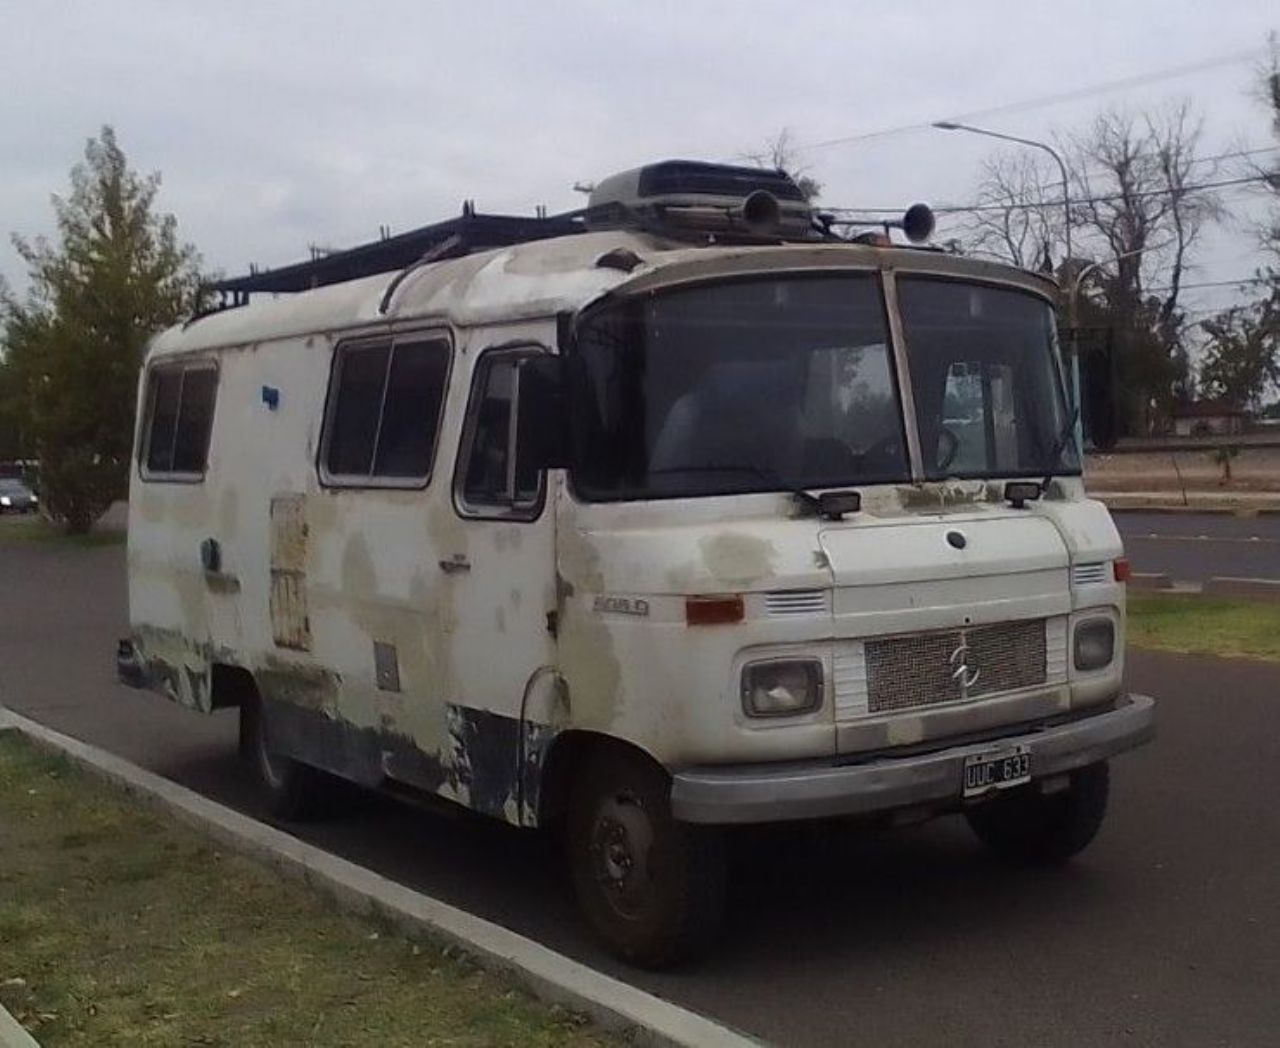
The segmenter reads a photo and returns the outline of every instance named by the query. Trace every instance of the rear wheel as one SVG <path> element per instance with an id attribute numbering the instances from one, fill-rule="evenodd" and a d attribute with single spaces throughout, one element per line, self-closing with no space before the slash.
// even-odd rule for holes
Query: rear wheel
<path id="1" fill-rule="evenodd" d="M 669 809 L 669 781 L 661 769 L 636 751 L 614 748 L 592 752 L 586 759 L 575 784 L 570 815 L 568 843 L 577 898 L 591 925 L 616 955 L 632 964 L 653 968 L 667 966 L 690 957 L 708 944 L 719 926 L 724 904 L 726 861 L 721 833 L 675 821 Z"/>
<path id="2" fill-rule="evenodd" d="M 255 697 L 244 702 L 240 709 L 240 752 L 254 770 L 263 796 L 272 815 L 285 820 L 301 820 L 316 815 L 323 806 L 323 800 L 329 785 L 327 777 L 320 771 L 273 750 L 261 701 Z"/>
<path id="3" fill-rule="evenodd" d="M 980 840 L 1003 860 L 1024 865 L 1051 865 L 1064 862 L 1084 849 L 1094 839 L 1105 817 L 1109 791 L 1109 767 L 1105 761 L 1070 772 L 1068 787 L 1058 792 L 1044 795 L 1033 787 L 1018 790 L 968 810 L 966 816 L 971 827 Z"/>

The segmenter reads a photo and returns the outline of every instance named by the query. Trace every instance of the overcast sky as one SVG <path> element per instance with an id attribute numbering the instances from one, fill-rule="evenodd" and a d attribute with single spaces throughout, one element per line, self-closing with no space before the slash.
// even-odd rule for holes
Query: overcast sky
<path id="1" fill-rule="evenodd" d="M 1268 31 L 1280 26 L 1275 0 L 1114 0 L 1080 3 L 999 0 L 860 2 L 587 2 L 580 0 L 429 2 L 244 2 L 0 0 L 0 231 L 34 235 L 51 231 L 50 193 L 63 190 L 88 137 L 110 122 L 135 167 L 164 174 L 160 207 L 177 215 L 182 236 L 198 245 L 207 267 L 238 275 L 250 261 L 275 266 L 306 257 L 308 244 L 343 246 L 373 238 L 382 223 L 398 232 L 455 214 L 470 197 L 483 212 L 579 207 L 572 185 L 659 157 L 731 159 L 788 126 L 802 145 L 957 116 L 1249 51 L 1254 58 L 1072 101 L 974 117 L 986 127 L 1034 138 L 1080 128 L 1104 105 L 1146 106 L 1190 96 L 1205 119 L 1205 149 L 1212 152 L 1277 144 L 1256 93 L 1257 67 Z M 990 140 L 919 128 L 803 152 L 830 205 L 888 206 L 969 201 Z M 1229 229 L 1211 239 L 1194 280 L 1248 276 L 1259 260 L 1245 232 Z M 0 273 L 21 288 L 23 268 L 7 241 L 0 250 Z M 1237 297 L 1231 288 L 1188 294 L 1189 306 L 1203 308 Z M 1228 205 L 1249 206 L 1248 194 L 1231 193 Z"/>

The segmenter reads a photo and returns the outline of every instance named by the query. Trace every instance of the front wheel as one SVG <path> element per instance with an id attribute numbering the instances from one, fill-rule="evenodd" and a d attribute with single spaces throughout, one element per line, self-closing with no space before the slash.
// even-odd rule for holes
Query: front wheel
<path id="1" fill-rule="evenodd" d="M 714 830 L 677 822 L 670 813 L 668 780 L 663 771 L 638 752 L 609 748 L 590 753 L 575 784 L 568 835 L 572 872 L 577 898 L 591 925 L 616 955 L 627 962 L 647 968 L 665 967 L 694 955 L 708 944 L 719 926 L 724 906 L 726 863 L 722 835 Z"/>
<path id="2" fill-rule="evenodd" d="M 1045 795 L 1031 786 L 982 804 L 965 812 L 968 822 L 979 839 L 1003 860 L 1023 865 L 1052 865 L 1064 862 L 1083 850 L 1096 836 L 1104 819 L 1109 793 L 1109 767 L 1105 761 L 1070 772 L 1066 789 Z"/>

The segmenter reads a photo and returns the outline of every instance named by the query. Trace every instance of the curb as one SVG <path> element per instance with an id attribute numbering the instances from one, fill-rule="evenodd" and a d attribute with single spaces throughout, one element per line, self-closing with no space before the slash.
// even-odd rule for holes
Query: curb
<path id="1" fill-rule="evenodd" d="M 181 821 L 232 848 L 329 894 L 345 909 L 358 914 L 379 913 L 410 933 L 427 933 L 461 948 L 485 968 L 504 972 L 538 998 L 587 1015 L 604 1028 L 630 1032 L 636 1044 L 685 1048 L 758 1048 L 762 1043 L 556 952 L 531 939 L 411 889 L 239 813 L 98 748 L 52 730 L 0 706 L 0 730 L 18 730 L 39 747 L 57 752 L 128 793 L 166 810 Z M 20 1040 L 12 1048 L 31 1048 Z M 0 1035 L 0 1048 L 10 1047 Z"/>
<path id="2" fill-rule="evenodd" d="M 31 1035 L 4 1007 L 0 1005 L 0 1048 L 39 1048 L 38 1043 Z M 0 731 L 5 726 L 0 722 Z"/>
<path id="3" fill-rule="evenodd" d="M 1171 590 L 1175 584 L 1168 573 L 1135 573 L 1130 574 L 1129 585 L 1131 589 L 1145 592 Z"/>

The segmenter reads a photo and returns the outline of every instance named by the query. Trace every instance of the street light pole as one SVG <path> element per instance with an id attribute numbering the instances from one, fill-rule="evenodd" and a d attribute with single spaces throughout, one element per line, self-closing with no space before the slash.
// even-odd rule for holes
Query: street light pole
<path id="1" fill-rule="evenodd" d="M 1072 218 L 1068 169 L 1060 153 L 1046 142 L 1020 137 L 952 121 L 939 121 L 932 124 L 934 128 L 950 131 L 962 131 L 1040 149 L 1049 154 L 1055 161 L 1061 173 L 1064 216 L 1065 222 L 1064 231 L 1067 276 L 1070 280 L 1070 264 L 1072 256 L 1072 240 L 1071 236 Z M 1075 437 L 1078 453 L 1083 457 L 1083 442 L 1076 305 L 1076 296 L 1073 291 L 1067 295 L 1067 318 L 1070 348 L 1072 393 L 1076 410 Z"/>

